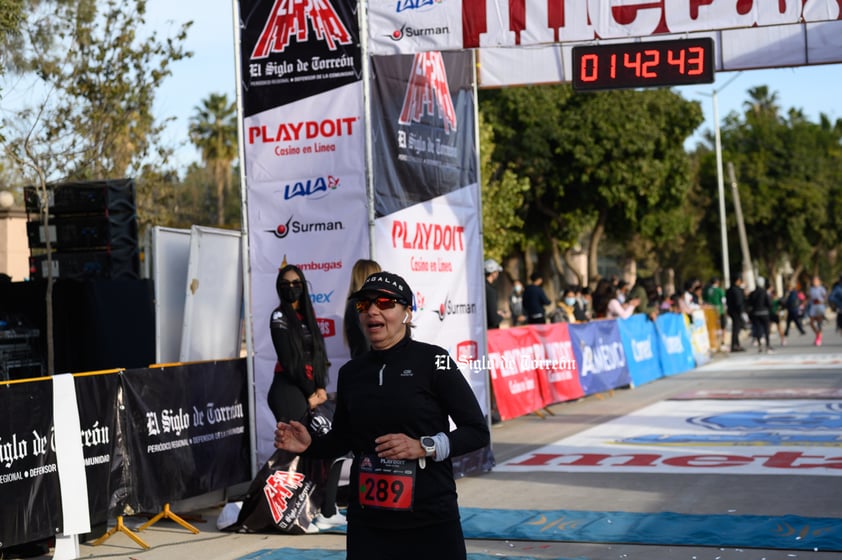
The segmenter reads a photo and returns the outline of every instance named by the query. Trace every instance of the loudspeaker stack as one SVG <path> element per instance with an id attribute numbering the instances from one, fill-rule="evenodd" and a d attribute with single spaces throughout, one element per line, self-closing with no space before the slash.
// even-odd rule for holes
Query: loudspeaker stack
<path id="1" fill-rule="evenodd" d="M 47 185 L 46 194 L 48 217 L 46 228 L 42 220 L 42 194 L 35 186 L 24 187 L 24 198 L 28 217 L 27 232 L 30 253 L 30 279 L 45 279 L 48 275 L 46 250 L 48 237 L 51 243 L 53 277 L 71 279 L 139 279 L 140 265 L 134 179 L 55 183 Z"/>

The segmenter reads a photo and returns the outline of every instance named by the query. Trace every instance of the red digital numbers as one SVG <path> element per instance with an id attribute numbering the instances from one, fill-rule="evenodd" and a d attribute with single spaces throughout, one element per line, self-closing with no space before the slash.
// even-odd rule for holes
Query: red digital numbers
<path id="1" fill-rule="evenodd" d="M 573 87 L 577 90 L 589 90 L 677 85 L 713 82 L 713 40 L 708 38 L 583 46 L 573 48 Z"/>

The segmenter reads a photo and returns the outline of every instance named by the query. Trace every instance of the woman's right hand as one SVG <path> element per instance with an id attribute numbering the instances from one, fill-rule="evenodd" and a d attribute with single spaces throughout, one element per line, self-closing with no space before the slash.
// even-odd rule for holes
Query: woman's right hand
<path id="1" fill-rule="evenodd" d="M 276 425 L 274 444 L 276 448 L 281 449 L 295 453 L 303 453 L 308 448 L 312 441 L 310 434 L 304 425 L 299 422 L 293 420 L 288 423 L 280 422 Z"/>

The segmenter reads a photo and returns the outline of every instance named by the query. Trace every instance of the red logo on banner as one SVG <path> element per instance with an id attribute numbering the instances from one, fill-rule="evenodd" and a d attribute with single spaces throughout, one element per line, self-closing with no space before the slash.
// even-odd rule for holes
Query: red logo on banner
<path id="1" fill-rule="evenodd" d="M 444 63 L 440 52 L 416 53 L 399 120 L 399 124 L 406 125 L 419 122 L 424 115 L 435 116 L 437 109 L 439 118 L 443 120 L 446 134 L 457 129 L 456 113 L 450 94 Z"/>
<path id="2" fill-rule="evenodd" d="M 273 6 L 266 24 L 254 48 L 251 59 L 263 59 L 274 53 L 282 53 L 293 37 L 300 43 L 308 42 L 310 25 L 317 38 L 325 42 L 330 50 L 336 50 L 339 44 L 347 45 L 353 42 L 350 34 L 333 7 L 328 0 L 276 0 Z"/>
<path id="3" fill-rule="evenodd" d="M 336 335 L 336 329 L 335 322 L 333 319 L 315 318 L 318 325 L 322 335 L 325 338 L 332 337 Z"/>
<path id="4" fill-rule="evenodd" d="M 471 340 L 467 340 L 457 344 L 456 349 L 456 361 L 462 363 L 469 361 L 473 361 L 477 359 L 479 355 L 478 350 L 478 342 Z"/>

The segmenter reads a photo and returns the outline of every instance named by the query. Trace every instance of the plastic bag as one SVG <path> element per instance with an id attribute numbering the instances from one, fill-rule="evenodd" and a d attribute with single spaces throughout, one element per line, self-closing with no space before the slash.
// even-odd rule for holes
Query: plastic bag
<path id="1" fill-rule="evenodd" d="M 301 534 L 314 531 L 310 527 L 317 510 L 315 505 L 317 480 L 322 469 L 320 463 L 282 450 L 277 450 L 261 468 L 252 482 L 243 500 L 243 504 L 236 522 L 224 529 L 228 531 L 247 532 L 279 532 L 293 534 Z"/>
<path id="2" fill-rule="evenodd" d="M 300 534 L 317 531 L 313 521 L 320 508 L 331 462 L 298 455 L 277 449 L 258 472 L 245 494 L 237 521 L 223 530 L 242 532 L 279 532 L 291 534 Z M 309 414 L 306 422 L 312 438 L 321 437 L 330 430 L 335 403 L 328 400 Z"/>

